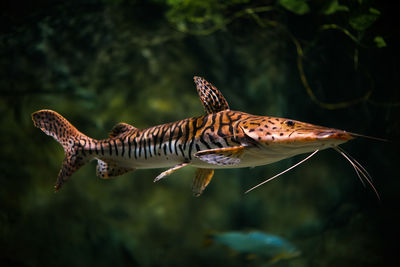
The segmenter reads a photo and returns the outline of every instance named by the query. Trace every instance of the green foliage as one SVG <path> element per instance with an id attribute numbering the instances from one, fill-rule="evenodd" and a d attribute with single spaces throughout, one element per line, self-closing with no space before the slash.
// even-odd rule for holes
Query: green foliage
<path id="1" fill-rule="evenodd" d="M 374 39 L 374 41 L 377 47 L 380 48 L 386 47 L 386 43 L 383 37 L 381 36 L 376 36 Z"/>
<path id="2" fill-rule="evenodd" d="M 363 11 L 363 10 L 355 12 L 356 13 L 352 15 L 349 20 L 349 24 L 350 24 L 352 28 L 360 32 L 362 32 L 366 30 L 370 27 L 371 27 L 374 22 L 378 19 L 380 15 L 380 11 L 374 8 L 370 8 L 366 11 Z"/>
<path id="3" fill-rule="evenodd" d="M 331 0 L 322 11 L 323 14 L 328 15 L 334 14 L 337 12 L 341 12 L 345 11 L 348 12 L 349 10 L 349 8 L 347 6 L 339 4 L 339 1 L 337 0 Z"/>
<path id="4" fill-rule="evenodd" d="M 250 2 L 247 0 L 220 1 L 208 0 L 201 1 L 193 0 L 166 0 L 168 7 L 169 5 L 169 10 L 166 14 L 167 19 L 172 23 L 176 24 L 180 30 L 186 30 L 189 24 L 193 24 L 202 25 L 207 27 L 215 25 L 222 25 L 226 11 L 231 7 L 232 7 Z"/>
<path id="5" fill-rule="evenodd" d="M 308 3 L 307 5 L 308 0 L 279 0 L 278 3 L 286 9 L 298 15 L 303 15 L 311 11 L 310 10 Z"/>

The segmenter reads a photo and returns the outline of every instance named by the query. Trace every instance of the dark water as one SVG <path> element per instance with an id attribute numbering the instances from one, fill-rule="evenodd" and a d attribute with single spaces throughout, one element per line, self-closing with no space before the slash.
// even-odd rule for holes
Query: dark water
<path id="1" fill-rule="evenodd" d="M 398 202 L 399 122 L 399 46 L 394 27 L 396 10 L 377 1 L 349 1 L 346 7 L 337 8 L 336 1 L 327 1 L 328 7 L 317 1 L 310 1 L 291 11 L 290 1 L 284 6 L 271 1 L 233 1 L 228 4 L 217 4 L 213 1 L 188 1 L 185 6 L 178 1 L 121 1 L 44 1 L 5 3 L 0 15 L 0 120 L 1 124 L 0 199 L 0 266 L 269 266 L 264 258 L 247 259 L 244 255 L 235 255 L 225 247 L 217 245 L 206 247 L 202 243 L 207 232 L 259 230 L 286 238 L 303 252 L 298 258 L 278 262 L 272 266 L 386 266 L 397 257 L 399 230 Z M 296 163 L 302 156 L 271 165 L 252 169 L 219 170 L 201 198 L 191 197 L 191 184 L 195 169 L 185 168 L 155 185 L 152 180 L 163 170 L 140 170 L 113 180 L 100 180 L 95 175 L 95 162 L 80 169 L 57 195 L 52 188 L 63 158 L 62 148 L 52 139 L 33 127 L 30 113 L 47 107 L 62 114 L 84 133 L 95 138 L 105 138 L 114 124 L 123 121 L 140 128 L 204 114 L 192 80 L 193 75 L 204 76 L 223 92 L 232 109 L 263 115 L 280 116 L 393 140 L 385 143 L 360 138 L 342 146 L 368 169 L 382 198 L 380 203 L 371 189 L 362 187 L 350 165 L 335 151 L 323 151 L 305 164 L 247 195 L 244 190 Z M 309 92 L 301 78 L 301 70 L 308 82 Z"/>

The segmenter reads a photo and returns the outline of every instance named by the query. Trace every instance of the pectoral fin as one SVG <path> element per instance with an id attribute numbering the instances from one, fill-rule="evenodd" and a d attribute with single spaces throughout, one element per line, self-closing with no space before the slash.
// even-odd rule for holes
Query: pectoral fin
<path id="1" fill-rule="evenodd" d="M 184 167 L 190 164 L 191 163 L 183 163 L 179 164 L 163 172 L 154 179 L 154 182 L 156 182 L 165 177 L 166 176 L 167 176 L 180 169 L 183 167 Z"/>
<path id="2" fill-rule="evenodd" d="M 222 165 L 236 165 L 240 163 L 240 158 L 243 154 L 245 147 L 246 146 L 234 146 L 236 147 L 220 148 L 205 150 L 199 151 L 193 155 L 201 160 L 211 164 Z"/>
<path id="3" fill-rule="evenodd" d="M 210 182 L 213 176 L 214 172 L 214 170 L 212 169 L 206 169 L 198 168 L 195 174 L 194 181 L 193 179 L 192 189 L 193 195 L 197 197 L 201 195 L 204 190 Z"/>
<path id="4" fill-rule="evenodd" d="M 96 170 L 96 175 L 101 178 L 106 179 L 122 175 L 131 171 L 136 170 L 133 168 L 120 167 L 113 162 L 109 161 L 108 162 L 98 159 L 98 162 Z"/>

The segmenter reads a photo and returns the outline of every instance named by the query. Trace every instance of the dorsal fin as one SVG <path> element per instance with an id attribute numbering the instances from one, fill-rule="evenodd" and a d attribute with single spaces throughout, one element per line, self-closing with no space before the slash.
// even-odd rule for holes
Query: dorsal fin
<path id="1" fill-rule="evenodd" d="M 109 134 L 110 139 L 111 138 L 114 138 L 129 131 L 132 131 L 138 129 L 133 126 L 126 123 L 119 123 L 114 126 Z"/>
<path id="2" fill-rule="evenodd" d="M 229 106 L 226 100 L 220 91 L 214 86 L 203 78 L 196 76 L 194 76 L 194 83 L 195 81 L 197 91 L 200 97 L 200 99 L 207 113 L 210 114 L 229 109 Z"/>

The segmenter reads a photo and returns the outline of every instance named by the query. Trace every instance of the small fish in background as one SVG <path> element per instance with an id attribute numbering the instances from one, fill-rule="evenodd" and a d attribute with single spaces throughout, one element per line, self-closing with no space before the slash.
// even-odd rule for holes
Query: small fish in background
<path id="1" fill-rule="evenodd" d="M 206 240 L 207 244 L 217 243 L 222 244 L 239 253 L 247 254 L 251 258 L 259 256 L 266 259 L 271 263 L 274 263 L 280 260 L 296 258 L 302 252 L 287 240 L 281 237 L 274 235 L 258 231 L 244 232 L 238 232 L 234 231 L 232 232 L 228 232 L 212 234 L 208 234 Z"/>

